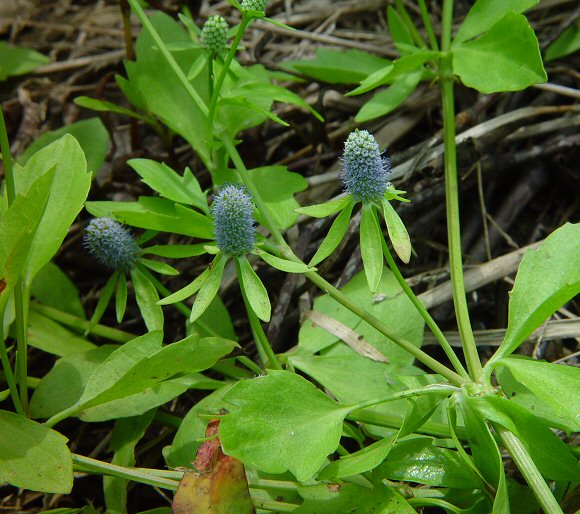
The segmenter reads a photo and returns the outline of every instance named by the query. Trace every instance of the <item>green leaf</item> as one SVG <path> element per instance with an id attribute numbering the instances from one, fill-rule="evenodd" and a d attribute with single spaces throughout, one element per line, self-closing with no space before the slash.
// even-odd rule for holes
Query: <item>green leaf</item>
<path id="1" fill-rule="evenodd" d="M 319 218 L 324 218 L 342 210 L 351 200 L 349 196 L 346 197 L 330 201 L 320 204 L 297 208 L 294 210 L 300 214 L 312 217 Z"/>
<path id="2" fill-rule="evenodd" d="M 552 408 L 557 415 L 575 421 L 575 430 L 580 432 L 580 369 L 573 366 L 560 365 L 523 358 L 509 357 L 496 361 L 495 366 L 503 366 L 508 368 L 517 381 L 522 384 L 545 403 Z"/>
<path id="3" fill-rule="evenodd" d="M 397 437 L 395 436 L 389 438 L 385 438 L 374 443 L 352 454 L 344 456 L 330 464 L 320 472 L 317 478 L 319 480 L 327 480 L 333 478 L 339 478 L 351 476 L 366 472 L 375 468 L 383 462 L 389 453 Z"/>
<path id="4" fill-rule="evenodd" d="M 323 48 L 317 48 L 315 60 L 307 60 L 287 61 L 282 64 L 286 68 L 301 73 L 321 81 L 333 84 L 354 84 L 363 80 L 366 76 L 390 64 L 390 61 L 378 57 L 358 50 L 352 50 L 342 51 Z"/>
<path id="5" fill-rule="evenodd" d="M 31 286 L 31 294 L 39 301 L 46 305 L 68 313 L 80 318 L 86 319 L 86 315 L 80 299 L 80 295 L 78 290 L 74 283 L 56 264 L 49 262 L 40 271 L 35 277 Z"/>
<path id="6" fill-rule="evenodd" d="M 538 0 L 477 0 L 468 13 L 460 27 L 458 32 L 453 41 L 454 46 L 462 42 L 472 38 L 489 30 L 506 15 L 512 12 L 521 13 L 538 3 Z"/>
<path id="7" fill-rule="evenodd" d="M 548 62 L 573 53 L 580 49 L 580 18 L 577 18 L 574 23 L 563 31 L 560 35 L 545 51 L 545 61 Z"/>
<path id="8" fill-rule="evenodd" d="M 318 471 L 326 459 L 338 446 L 342 430 L 342 425 L 349 408 L 335 403 L 304 378 L 288 371 L 270 371 L 267 376 L 239 382 L 226 392 L 223 399 L 233 406 L 232 412 L 222 419 L 219 433 L 225 453 L 239 459 L 246 464 L 268 473 L 283 473 L 290 470 L 299 481 L 305 481 Z"/>
<path id="9" fill-rule="evenodd" d="M 394 81 L 392 85 L 386 89 L 378 92 L 373 98 L 362 107 L 355 117 L 355 121 L 362 122 L 377 118 L 390 112 L 403 103 L 410 94 L 415 90 L 421 79 L 424 70 L 420 69 L 409 73 Z"/>
<path id="10" fill-rule="evenodd" d="M 156 302 L 160 305 L 166 305 L 171 304 L 182 301 L 190 297 L 199 291 L 202 286 L 203 286 L 209 275 L 211 268 L 206 268 L 196 279 L 186 286 L 180 290 Z"/>
<path id="11" fill-rule="evenodd" d="M 271 312 L 271 307 L 267 291 L 262 282 L 254 271 L 251 265 L 245 256 L 236 257 L 236 261 L 238 272 L 238 276 L 240 283 L 240 287 L 250 306 L 258 318 L 266 322 L 270 320 Z"/>
<path id="12" fill-rule="evenodd" d="M 511 353 L 551 314 L 580 292 L 580 224 L 567 223 L 552 233 L 538 249 L 526 251 L 520 265 L 513 288 L 510 295 L 508 325 L 504 340 L 496 353 L 488 363 L 489 366 L 494 361 Z"/>
<path id="13" fill-rule="evenodd" d="M 192 205 L 204 212 L 209 213 L 206 196 L 203 193 L 197 180 L 188 167 L 185 170 L 183 176 L 181 176 L 164 163 L 160 163 L 149 159 L 131 159 L 127 162 L 141 177 L 143 182 L 164 197 L 170 200 L 188 205 Z"/>
<path id="14" fill-rule="evenodd" d="M 155 255 L 170 258 L 187 258 L 205 254 L 206 253 L 205 244 L 200 244 L 170 245 L 156 245 L 144 248 L 142 248 L 142 255 Z"/>
<path id="15" fill-rule="evenodd" d="M 218 291 L 223 274 L 227 258 L 220 253 L 214 260 L 211 265 L 206 279 L 203 281 L 195 299 L 190 315 L 189 322 L 192 323 L 199 318 L 212 302 Z"/>
<path id="16" fill-rule="evenodd" d="M 469 468 L 465 466 L 457 451 L 435 446 L 430 438 L 421 437 L 397 443 L 392 449 L 387 460 L 375 470 L 377 475 L 393 480 L 404 480 L 439 487 L 447 487 L 461 489 L 476 489 L 481 487 L 481 482 L 476 474 Z"/>
<path id="17" fill-rule="evenodd" d="M 26 149 L 18 158 L 18 163 L 24 166 L 31 157 L 38 151 L 67 134 L 72 135 L 79 143 L 84 153 L 87 164 L 87 169 L 95 175 L 101 168 L 104 162 L 109 149 L 109 133 L 99 118 L 91 118 L 73 123 L 56 130 L 44 133 L 33 142 Z"/>
<path id="18" fill-rule="evenodd" d="M 117 284 L 116 293 L 115 307 L 116 315 L 117 322 L 120 324 L 123 320 L 126 308 L 127 300 L 127 285 L 125 273 L 121 273 Z"/>
<path id="19" fill-rule="evenodd" d="M 67 444 L 67 438 L 55 431 L 15 413 L 4 411 L 0 411 L 0 480 L 19 488 L 42 492 L 68 494 L 72 490 L 73 480 L 72 456 Z"/>
<path id="20" fill-rule="evenodd" d="M 0 44 L 0 81 L 5 81 L 8 77 L 26 74 L 32 71 L 42 65 L 50 62 L 50 58 L 39 53 L 32 49 L 10 45 L 3 40 Z"/>
<path id="21" fill-rule="evenodd" d="M 109 201 L 87 202 L 86 208 L 93 216 L 114 218 L 122 223 L 141 228 L 179 234 L 206 239 L 214 239 L 212 220 L 208 216 L 166 199 L 155 197 L 140 197 L 137 202 L 115 202 Z"/>
<path id="22" fill-rule="evenodd" d="M 518 91 L 534 84 L 546 82 L 547 76 L 543 66 L 537 39 L 525 16 L 512 12 L 507 14 L 484 35 L 476 40 L 456 46 L 452 49 L 454 73 L 458 75 L 464 84 L 484 93 L 490 93 L 502 91 Z"/>
<path id="23" fill-rule="evenodd" d="M 402 55 L 407 54 L 400 45 L 414 45 L 414 40 L 402 19 L 393 7 L 390 4 L 387 8 L 387 20 L 389 32 L 397 48 Z"/>
<path id="24" fill-rule="evenodd" d="M 384 217 L 390 239 L 397 254 L 404 263 L 408 263 L 410 259 L 412 247 L 409 235 L 403 222 L 388 200 L 383 200 L 382 203 Z"/>
<path id="25" fill-rule="evenodd" d="M 366 276 L 370 291 L 374 293 L 377 291 L 381 278 L 384 266 L 383 261 L 382 243 L 383 237 L 373 206 L 364 204 L 362 212 L 362 218 L 360 226 L 360 246 L 362 259 Z"/>
<path id="26" fill-rule="evenodd" d="M 161 261 L 152 260 L 144 258 L 140 258 L 139 263 L 153 271 L 160 274 L 171 276 L 175 276 L 179 274 L 177 270 L 168 264 Z"/>
<path id="27" fill-rule="evenodd" d="M 310 266 L 315 266 L 329 256 L 338 246 L 341 242 L 348 228 L 352 212 L 355 204 L 349 196 L 349 203 L 346 204 L 334 221 L 327 235 L 308 264 Z"/>
<path id="28" fill-rule="evenodd" d="M 159 297 L 155 287 L 144 273 L 137 268 L 133 268 L 130 272 L 137 303 L 145 324 L 149 331 L 162 330 L 164 323 L 164 318 L 161 306 L 157 304 Z"/>
<path id="29" fill-rule="evenodd" d="M 208 62 L 208 54 L 204 53 L 196 58 L 188 72 L 187 77 L 190 82 L 200 75 L 202 71 L 206 69 Z"/>
<path id="30" fill-rule="evenodd" d="M 86 329 L 85 336 L 89 334 L 94 326 L 99 323 L 112 297 L 119 279 L 121 272 L 115 271 L 108 280 L 103 288 L 101 289 L 96 307 L 91 317 L 89 328 Z"/>
<path id="31" fill-rule="evenodd" d="M 37 228 L 23 273 L 25 283 L 30 285 L 35 275 L 52 259 L 68 233 L 69 228 L 82 208 L 88 194 L 91 182 L 91 175 L 88 171 L 82 148 L 73 136 L 65 135 L 60 139 L 40 150 L 29 159 L 24 167 L 17 164 L 14 170 L 17 193 L 25 194 L 38 178 L 54 170 L 50 193 L 42 219 Z"/>
<path id="32" fill-rule="evenodd" d="M 270 254 L 264 251 L 259 250 L 254 253 L 271 266 L 279 270 L 289 273 L 306 273 L 311 272 L 316 270 L 316 268 L 309 267 L 301 262 L 297 262 L 286 260 Z"/>
<path id="33" fill-rule="evenodd" d="M 86 96 L 82 96 L 74 98 L 74 103 L 82 107 L 100 112 L 110 112 L 135 118 L 140 120 L 147 121 L 144 116 L 132 110 L 123 107 L 111 102 L 88 97 Z"/>
<path id="34" fill-rule="evenodd" d="M 497 423 L 515 434 L 522 442 L 542 474 L 549 479 L 567 481 L 580 481 L 580 471 L 577 461 L 564 442 L 551 431 L 545 424 L 524 408 L 506 399 L 489 397 L 478 397 L 466 398 L 473 408 L 477 410 L 484 419 Z"/>

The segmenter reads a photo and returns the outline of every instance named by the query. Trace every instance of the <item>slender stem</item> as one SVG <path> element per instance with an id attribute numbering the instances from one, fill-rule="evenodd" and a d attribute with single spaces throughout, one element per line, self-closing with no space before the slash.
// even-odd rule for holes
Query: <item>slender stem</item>
<path id="1" fill-rule="evenodd" d="M 16 195 L 15 183 L 14 179 L 13 166 L 6 125 L 1 104 L 0 105 L 0 148 L 2 155 L 2 160 L 4 167 L 4 174 L 8 204 L 9 205 L 13 202 Z"/>
<path id="2" fill-rule="evenodd" d="M 409 31 L 416 44 L 419 48 L 426 48 L 427 46 L 424 40 L 419 32 L 415 26 L 404 5 L 401 0 L 396 0 L 395 2 L 397 10 L 406 27 Z"/>
<path id="3" fill-rule="evenodd" d="M 498 424 L 494 424 L 494 427 L 511 456 L 533 492 L 541 507 L 546 514 L 563 514 L 562 510 L 546 482 L 539 471 L 535 463 L 517 436 L 505 428 Z"/>
<path id="4" fill-rule="evenodd" d="M 246 309 L 256 344 L 261 351 L 266 356 L 270 369 L 282 370 L 283 368 L 276 356 L 269 342 L 260 322 L 249 303 L 246 293 L 243 287 L 240 287 L 243 299 Z M 237 258 L 234 258 L 234 260 L 238 277 L 242 277 L 241 269 Z"/>
<path id="5" fill-rule="evenodd" d="M 392 394 L 387 397 L 379 399 L 374 399 L 359 403 L 352 408 L 353 411 L 370 407 L 397 400 L 412 397 L 424 395 L 448 395 L 460 391 L 457 387 L 441 384 L 433 384 L 433 385 L 412 389 L 404 390 L 400 392 Z"/>
<path id="6" fill-rule="evenodd" d="M 226 59 L 221 70 L 211 96 L 210 104 L 208 114 L 209 126 L 212 127 L 217 105 L 217 103 L 222 86 L 232 61 L 237 51 L 237 49 L 246 30 L 252 19 L 243 14 L 237 33 L 227 55 Z"/>
<path id="7" fill-rule="evenodd" d="M 127 0 L 120 0 L 120 7 L 122 15 L 124 35 L 126 52 L 127 59 L 131 61 L 135 60 L 135 55 L 132 36 L 130 16 L 131 16 L 131 11 L 130 6 Z"/>
<path id="8" fill-rule="evenodd" d="M 21 278 L 16 285 L 14 290 L 15 310 L 16 335 L 17 345 L 16 365 L 17 377 L 19 384 L 19 390 L 21 403 L 24 410 L 27 414 L 29 409 L 28 400 L 28 377 L 27 360 L 28 324 L 28 311 L 30 300 L 30 295 L 28 289 L 24 290 L 24 285 Z"/>
<path id="9" fill-rule="evenodd" d="M 465 369 L 439 327 L 433 319 L 423 304 L 416 296 L 402 275 L 390 251 L 386 242 L 383 237 L 382 243 L 384 255 L 390 268 L 402 289 L 413 304 L 435 336 L 444 351 L 457 372 L 465 379 L 469 379 L 469 375 Z"/>
<path id="10" fill-rule="evenodd" d="M 426 29 L 430 45 L 432 50 L 438 51 L 439 48 L 435 34 L 427 8 L 425 0 L 418 0 L 422 18 L 423 22 Z"/>
<path id="11" fill-rule="evenodd" d="M 0 334 L 0 358 L 4 372 L 6 381 L 8 385 L 16 412 L 21 415 L 25 415 L 25 411 L 23 407 L 19 396 L 16 382 L 12 370 L 8 356 L 3 334 Z M 0 311 L 0 315 L 4 315 Z"/>

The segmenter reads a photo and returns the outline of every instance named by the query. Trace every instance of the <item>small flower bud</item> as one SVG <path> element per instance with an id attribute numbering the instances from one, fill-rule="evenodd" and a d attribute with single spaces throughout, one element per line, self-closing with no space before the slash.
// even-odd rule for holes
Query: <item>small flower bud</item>
<path id="1" fill-rule="evenodd" d="M 265 12 L 268 0 L 242 0 L 241 5 L 243 11 L 245 12 L 250 11 L 254 11 Z"/>
<path id="2" fill-rule="evenodd" d="M 243 186 L 232 184 L 222 186 L 214 198 L 212 210 L 217 245 L 224 254 L 231 256 L 239 256 L 251 251 L 254 244 L 254 223 L 253 212 L 254 206 L 251 196 Z"/>
<path id="3" fill-rule="evenodd" d="M 140 249 L 138 245 L 128 230 L 124 228 L 121 224 L 109 218 L 102 217 L 92 219 L 86 229 L 84 238 L 85 244 L 93 255 L 102 263 L 107 266 L 116 270 L 122 270 L 126 271 L 132 269 L 135 265 L 139 257 Z"/>
<path id="4" fill-rule="evenodd" d="M 228 25 L 225 19 L 217 14 L 213 16 L 210 16 L 204 25 L 201 34 L 201 42 L 205 48 L 207 48 L 211 53 L 216 54 L 221 53 L 225 46 L 227 41 Z"/>
<path id="5" fill-rule="evenodd" d="M 343 171 L 341 178 L 347 191 L 357 201 L 367 202 L 372 201 L 378 201 L 382 199 L 389 185 L 388 175 L 391 170 L 390 158 L 381 156 L 379 145 L 372 134 L 365 130 L 357 131 L 349 134 L 346 142 L 343 157 Z"/>

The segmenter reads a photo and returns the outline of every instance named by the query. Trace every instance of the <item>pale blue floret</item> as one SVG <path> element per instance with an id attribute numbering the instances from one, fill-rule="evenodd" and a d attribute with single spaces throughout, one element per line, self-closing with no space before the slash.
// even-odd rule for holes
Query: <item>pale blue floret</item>
<path id="1" fill-rule="evenodd" d="M 128 230 L 127 230 L 119 223 L 107 217 L 93 218 L 85 230 L 84 240 L 91 253 L 102 263 L 108 267 L 117 270 L 127 271 L 132 269 L 135 265 L 140 255 L 140 248 Z"/>
<path id="2" fill-rule="evenodd" d="M 219 189 L 212 205 L 212 212 L 214 220 L 214 227 L 217 244 L 221 251 L 228 256 L 239 256 L 250 252 L 253 248 L 255 231 L 253 214 L 254 206 L 251 196 L 243 186 L 232 184 L 228 184 Z"/>
<path id="3" fill-rule="evenodd" d="M 382 156 L 379 146 L 373 135 L 365 130 L 352 132 L 348 137 L 345 146 L 343 157 L 343 170 L 341 177 L 347 191 L 357 201 L 365 202 L 380 201 L 383 197 L 389 185 L 388 176 L 391 170 L 390 159 Z"/>

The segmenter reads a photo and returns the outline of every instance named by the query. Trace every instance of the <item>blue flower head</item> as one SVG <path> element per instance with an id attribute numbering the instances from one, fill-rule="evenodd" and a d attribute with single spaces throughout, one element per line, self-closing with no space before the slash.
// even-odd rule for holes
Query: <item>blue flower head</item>
<path id="1" fill-rule="evenodd" d="M 243 12 L 250 11 L 256 11 L 265 12 L 268 0 L 242 0 L 241 5 Z"/>
<path id="2" fill-rule="evenodd" d="M 204 25 L 201 34 L 201 42 L 205 48 L 207 48 L 212 54 L 220 54 L 225 47 L 227 41 L 228 25 L 225 19 L 217 14 L 213 16 L 210 16 Z"/>
<path id="3" fill-rule="evenodd" d="M 349 134 L 346 142 L 343 157 L 343 170 L 341 177 L 347 191 L 357 201 L 365 202 L 380 201 L 383 197 L 389 185 L 388 175 L 391 170 L 390 158 L 383 157 L 376 139 L 366 130 L 357 131 Z"/>
<path id="4" fill-rule="evenodd" d="M 107 266 L 116 270 L 121 270 L 128 271 L 134 267 L 140 255 L 140 248 L 128 230 L 127 230 L 119 223 L 107 217 L 93 218 L 85 230 L 84 240 L 91 253 L 102 263 Z"/>
<path id="5" fill-rule="evenodd" d="M 221 187 L 214 199 L 212 210 L 216 240 L 218 246 L 223 253 L 229 256 L 239 256 L 251 251 L 254 244 L 254 220 L 253 213 L 254 205 L 250 194 L 243 186 L 235 184 L 229 184 Z"/>

